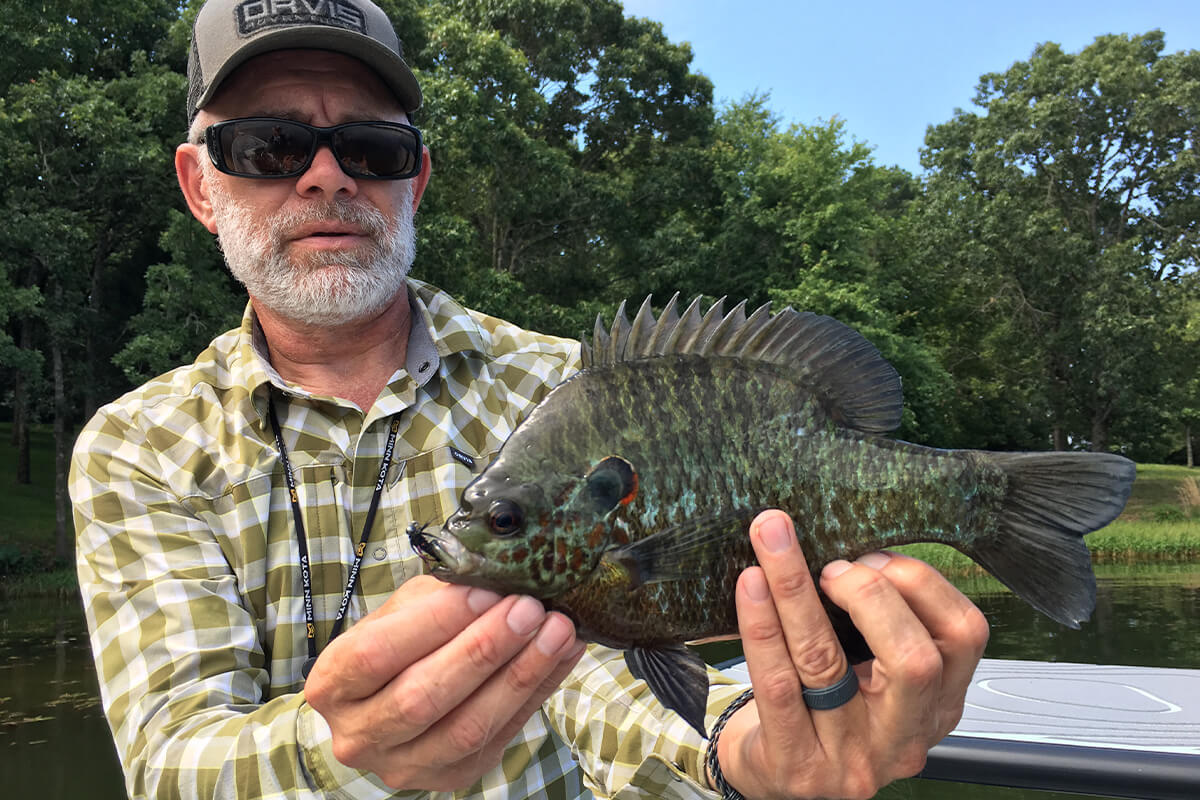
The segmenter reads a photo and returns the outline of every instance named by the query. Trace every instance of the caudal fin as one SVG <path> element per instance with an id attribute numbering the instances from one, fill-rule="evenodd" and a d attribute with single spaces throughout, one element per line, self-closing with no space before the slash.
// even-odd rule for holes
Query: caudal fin
<path id="1" fill-rule="evenodd" d="M 1095 579 L 1084 535 L 1108 524 L 1120 514 L 1127 502 L 1136 472 L 1134 462 L 1117 455 L 1097 453 L 1008 453 L 986 452 L 978 455 L 1002 469 L 1007 474 L 1008 492 L 1003 503 L 998 535 L 976 541 L 968 554 L 1030 605 L 1066 626 L 1077 628 L 1090 617 L 1095 605 Z"/>

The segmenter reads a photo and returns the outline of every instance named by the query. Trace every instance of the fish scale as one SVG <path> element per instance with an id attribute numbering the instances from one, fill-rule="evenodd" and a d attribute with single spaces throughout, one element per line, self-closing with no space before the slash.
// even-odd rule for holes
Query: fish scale
<path id="1" fill-rule="evenodd" d="M 647 300 L 631 325 L 620 311 L 608 331 L 598 322 L 594 342 L 584 346 L 584 369 L 551 391 L 515 430 L 494 461 L 464 491 L 461 504 L 439 533 L 410 528 L 413 544 L 440 579 L 535 596 L 571 617 L 582 638 L 624 649 L 632 674 L 646 680 L 656 697 L 702 732 L 708 684 L 704 665 L 684 642 L 737 634 L 734 588 L 742 570 L 756 562 L 746 529 L 756 513 L 779 507 L 791 516 L 814 579 L 827 562 L 909 542 L 930 541 L 952 545 L 973 558 L 1026 601 L 1063 624 L 1078 627 L 1095 605 L 1095 582 L 1083 535 L 1108 523 L 1123 509 L 1134 475 L 1133 463 L 1116 455 L 1089 453 L 1001 453 L 931 448 L 883 437 L 899 424 L 902 399 L 897 373 L 861 335 L 829 318 L 785 309 L 771 316 L 763 307 L 747 317 L 743 303 L 725 315 L 719 302 L 702 315 L 696 302 L 679 315 L 673 299 L 656 319 Z M 850 660 L 869 659 L 871 651 L 845 612 L 821 595 L 831 622 Z"/>

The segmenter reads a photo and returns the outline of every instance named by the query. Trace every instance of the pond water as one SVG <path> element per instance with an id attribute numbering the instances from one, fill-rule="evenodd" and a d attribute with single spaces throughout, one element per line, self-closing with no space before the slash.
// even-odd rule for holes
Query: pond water
<path id="1" fill-rule="evenodd" d="M 3 796 L 59 800 L 78 798 L 117 800 L 126 796 L 110 733 L 99 706 L 96 680 L 81 610 L 73 599 L 35 598 L 0 602 L 0 785 Z M 1098 605 L 1092 620 L 1079 631 L 1068 630 L 1033 611 L 989 578 L 965 579 L 959 584 L 984 610 L 993 626 L 987 657 L 1125 665 L 1200 668 L 1200 564 L 1098 568 Z M 966 797 L 975 800 L 1051 800 L 1071 795 L 917 780 L 899 782 L 881 792 L 877 800 L 948 800 Z M 711 661 L 734 655 L 736 650 L 705 652 Z"/>

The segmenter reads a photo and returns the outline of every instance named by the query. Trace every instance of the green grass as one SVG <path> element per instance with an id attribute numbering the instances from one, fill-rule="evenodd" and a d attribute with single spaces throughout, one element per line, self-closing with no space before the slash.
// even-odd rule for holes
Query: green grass
<path id="1" fill-rule="evenodd" d="M 1190 478 L 1200 481 L 1200 467 L 1189 468 L 1184 466 L 1153 464 L 1137 464 L 1137 476 L 1129 502 L 1119 520 L 1123 522 L 1153 519 L 1154 510 L 1165 506 L 1179 508 L 1186 513 L 1189 509 L 1181 509 L 1178 487 L 1183 480 Z M 1200 509 L 1192 509 L 1193 516 Z"/>
<path id="2" fill-rule="evenodd" d="M 49 571 L 9 576 L 0 582 L 0 599 L 11 599 L 21 597 L 43 597 L 47 596 L 74 597 L 78 595 L 78 581 L 74 568 L 60 568 Z"/>
<path id="3" fill-rule="evenodd" d="M 11 443 L 11 423 L 2 423 L 0 427 L 0 495 L 3 499 L 3 512 L 0 516 L 0 546 L 9 545 L 26 552 L 53 553 L 55 517 L 54 506 L 54 460 L 53 435 L 49 426 L 37 426 L 31 430 L 31 484 L 19 484 L 16 479 L 16 450 Z"/>

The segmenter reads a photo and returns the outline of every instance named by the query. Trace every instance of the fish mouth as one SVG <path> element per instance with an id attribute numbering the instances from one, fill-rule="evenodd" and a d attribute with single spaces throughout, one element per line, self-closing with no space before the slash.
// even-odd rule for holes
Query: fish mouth
<path id="1" fill-rule="evenodd" d="M 444 537 L 426 531 L 427 525 L 420 525 L 414 522 L 409 527 L 407 531 L 411 546 L 421 558 L 433 575 L 444 578 L 469 574 L 475 571 L 481 561 L 480 557 L 464 548 L 456 539 Z"/>

